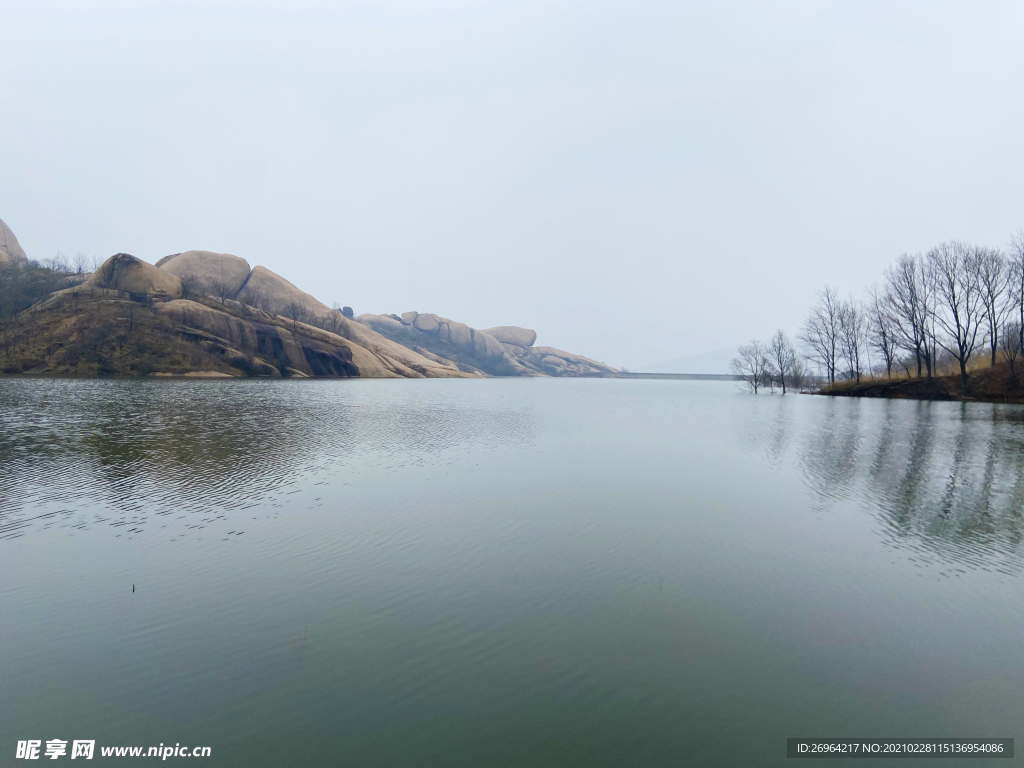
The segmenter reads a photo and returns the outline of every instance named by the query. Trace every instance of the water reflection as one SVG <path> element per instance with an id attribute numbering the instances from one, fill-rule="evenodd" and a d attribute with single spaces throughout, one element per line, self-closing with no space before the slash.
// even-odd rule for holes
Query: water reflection
<path id="1" fill-rule="evenodd" d="M 184 530 L 197 530 L 237 509 L 275 503 L 292 485 L 314 483 L 339 473 L 390 472 L 452 449 L 481 451 L 530 439 L 532 427 L 527 410 L 512 403 L 462 402 L 456 413 L 448 392 L 402 389 L 385 382 L 289 382 L 105 381 L 8 379 L 0 382 L 0 538 L 18 537 L 35 527 L 87 528 L 104 523 L 126 534 L 139 535 L 156 521 L 180 520 Z"/>
<path id="2" fill-rule="evenodd" d="M 1024 408 L 998 405 L 832 399 L 800 415 L 814 418 L 799 449 L 797 462 L 821 510 L 846 500 L 866 505 L 884 524 L 889 541 L 963 564 L 1018 572 L 1017 555 L 1024 530 L 1021 513 L 1024 494 Z M 777 462 L 775 447 L 765 444 L 765 455 Z"/>

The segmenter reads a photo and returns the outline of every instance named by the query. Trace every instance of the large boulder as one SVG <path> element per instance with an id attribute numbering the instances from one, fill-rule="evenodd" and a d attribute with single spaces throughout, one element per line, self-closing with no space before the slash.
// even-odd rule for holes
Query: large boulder
<path id="1" fill-rule="evenodd" d="M 301 308 L 305 314 L 300 319 L 307 319 L 328 317 L 332 310 L 312 296 L 302 291 L 291 283 L 265 267 L 256 266 L 251 272 L 241 293 L 245 301 L 275 314 L 289 316 L 293 307 Z"/>
<path id="2" fill-rule="evenodd" d="M 426 377 L 433 378 L 460 378 L 474 375 L 473 371 L 461 371 L 451 360 L 438 356 L 430 357 L 406 346 L 403 341 L 397 341 L 379 332 L 389 325 L 412 331 L 407 326 L 386 316 L 381 316 L 382 327 L 379 328 L 362 320 L 364 314 L 359 321 L 337 318 L 338 334 L 377 354 L 388 358 Z"/>
<path id="3" fill-rule="evenodd" d="M 576 374 L 587 373 L 600 373 L 615 372 L 617 369 L 587 357 L 546 346 L 532 348 L 530 352 L 534 355 L 539 356 L 545 365 L 560 369 L 565 369 Z"/>
<path id="4" fill-rule="evenodd" d="M 547 347 L 533 348 L 537 336 L 533 330 L 512 326 L 502 326 L 483 331 L 435 314 L 411 311 L 398 315 L 381 315 L 363 314 L 357 318 L 358 322 L 391 339 L 424 354 L 429 354 L 448 364 L 498 376 L 549 375 L 584 375 L 614 370 L 609 367 L 585 357 Z"/>
<path id="5" fill-rule="evenodd" d="M 250 266 L 246 260 L 235 255 L 196 250 L 192 250 L 159 259 L 155 266 L 178 277 L 187 288 L 222 298 L 235 298 L 250 276 Z"/>
<path id="6" fill-rule="evenodd" d="M 477 330 L 472 330 L 472 347 L 474 352 L 477 356 L 486 360 L 499 360 L 505 357 L 505 352 L 500 342 L 488 333 Z"/>
<path id="7" fill-rule="evenodd" d="M 171 299 L 181 298 L 182 292 L 181 283 L 177 276 L 162 270 L 129 254 L 119 253 L 111 257 L 84 282 L 82 286 L 109 289 L 140 295 L 147 295 L 154 298 Z"/>
<path id="8" fill-rule="evenodd" d="M 525 347 L 532 347 L 536 340 L 537 335 L 534 330 L 513 326 L 499 326 L 483 330 L 487 333 L 502 343 Z"/>
<path id="9" fill-rule="evenodd" d="M 353 376 L 394 378 L 401 377 L 419 378 L 425 375 L 384 356 L 375 353 L 343 337 L 300 322 L 285 328 L 280 322 L 260 312 L 250 312 L 250 319 L 244 319 L 225 311 L 186 299 L 158 303 L 153 310 L 179 325 L 209 334 L 206 340 L 224 342 L 228 354 L 238 353 L 252 358 L 256 367 L 270 367 L 270 362 L 290 375 L 311 376 Z M 237 310 L 242 306 L 230 299 L 224 306 Z"/>
<path id="10" fill-rule="evenodd" d="M 355 322 L 371 327 L 375 324 L 379 324 L 384 327 L 394 332 L 401 331 L 405 326 L 400 319 L 395 319 L 395 316 L 389 315 L 377 315 L 368 313 L 364 313 L 355 318 Z"/>
<path id="11" fill-rule="evenodd" d="M 201 329 L 223 339 L 239 350 L 253 352 L 257 350 L 257 335 L 253 324 L 245 321 L 233 315 L 187 299 L 178 299 L 155 305 L 153 310 L 183 326 Z"/>
<path id="12" fill-rule="evenodd" d="M 0 266 L 25 266 L 28 262 L 27 256 L 18 241 L 12 230 L 0 219 Z"/>
<path id="13" fill-rule="evenodd" d="M 468 348 L 472 347 L 473 339 L 473 329 L 463 323 L 455 321 L 450 321 L 440 326 L 439 336 L 443 339 L 458 347 L 464 347 Z"/>
<path id="14" fill-rule="evenodd" d="M 439 319 L 436 315 L 430 314 L 418 314 L 414 320 L 413 324 L 418 330 L 429 333 L 437 333 L 440 327 Z"/>

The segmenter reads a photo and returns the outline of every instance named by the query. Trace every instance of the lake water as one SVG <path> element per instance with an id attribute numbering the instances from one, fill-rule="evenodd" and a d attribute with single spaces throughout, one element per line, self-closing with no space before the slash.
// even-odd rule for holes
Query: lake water
<path id="1" fill-rule="evenodd" d="M 743 394 L 734 383 L 612 380 L 94 381 L 5 379 L 0 388 L 0 765 L 13 764 L 18 739 L 94 739 L 100 745 L 209 745 L 211 766 L 459 766 L 784 765 L 787 737 L 1024 737 L 1024 408 L 1009 406 Z"/>

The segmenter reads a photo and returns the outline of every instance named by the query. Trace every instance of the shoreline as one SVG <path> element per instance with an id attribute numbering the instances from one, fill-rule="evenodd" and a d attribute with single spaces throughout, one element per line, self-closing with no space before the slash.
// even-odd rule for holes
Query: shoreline
<path id="1" fill-rule="evenodd" d="M 1008 364 L 1004 363 L 993 367 L 977 369 L 970 372 L 969 387 L 966 394 L 962 393 L 959 374 L 917 378 L 885 379 L 875 379 L 857 384 L 842 382 L 824 387 L 814 394 L 842 397 L 854 397 L 940 401 L 984 402 L 1010 404 L 1024 404 L 1024 372 L 1020 366 L 1012 376 Z"/>
<path id="2" fill-rule="evenodd" d="M 659 373 L 629 372 L 618 371 L 614 372 L 587 373 L 576 378 L 605 378 L 683 380 L 714 381 L 742 381 L 743 377 L 730 374 L 693 374 Z"/>

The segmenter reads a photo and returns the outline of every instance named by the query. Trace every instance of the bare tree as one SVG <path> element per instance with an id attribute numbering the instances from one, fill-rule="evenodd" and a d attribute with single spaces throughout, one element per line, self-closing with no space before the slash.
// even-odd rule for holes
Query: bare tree
<path id="1" fill-rule="evenodd" d="M 799 391 L 805 384 L 807 380 L 804 370 L 802 361 L 799 355 L 794 354 L 793 361 L 789 377 L 789 383 L 790 387 Z"/>
<path id="2" fill-rule="evenodd" d="M 1024 350 L 1024 229 L 1020 229 L 1011 236 L 1010 245 L 1009 272 L 1009 301 L 1011 305 L 1010 311 L 1015 316 L 1020 346 Z"/>
<path id="3" fill-rule="evenodd" d="M 91 262 L 89 257 L 81 251 L 78 251 L 73 261 L 72 267 L 74 272 L 79 275 L 81 275 L 89 271 L 89 267 Z"/>
<path id="4" fill-rule="evenodd" d="M 796 352 L 791 342 L 783 330 L 779 329 L 769 342 L 767 351 L 769 375 L 773 381 L 778 380 L 781 386 L 783 395 L 787 393 L 787 384 L 793 384 L 792 380 L 797 358 Z"/>
<path id="5" fill-rule="evenodd" d="M 198 280 L 192 273 L 185 273 L 178 277 L 182 287 L 182 294 L 183 298 L 194 296 L 199 293 L 198 286 Z"/>
<path id="6" fill-rule="evenodd" d="M 332 333 L 340 335 L 344 325 L 344 316 L 339 305 L 335 302 L 329 314 L 322 320 L 324 329 Z"/>
<path id="7" fill-rule="evenodd" d="M 300 322 L 306 322 L 310 314 L 302 303 L 295 301 L 290 301 L 286 308 L 285 316 L 293 321 L 293 328 Z"/>
<path id="8" fill-rule="evenodd" d="M 768 378 L 769 358 L 765 347 L 761 342 L 754 340 L 748 345 L 741 346 L 738 350 L 738 356 L 731 361 L 731 367 L 734 374 L 742 378 L 749 388 L 756 394 L 759 388 Z"/>
<path id="9" fill-rule="evenodd" d="M 930 379 L 932 373 L 933 351 L 929 343 L 931 315 L 931 286 L 928 280 L 924 260 L 918 255 L 903 254 L 885 272 L 884 302 L 896 345 L 915 357 L 918 378 L 922 375 L 922 363 Z"/>
<path id="10" fill-rule="evenodd" d="M 243 303 L 264 311 L 270 312 L 270 306 L 268 301 L 262 292 L 256 286 L 246 286 L 243 291 L 239 294 L 238 299 Z"/>
<path id="11" fill-rule="evenodd" d="M 839 345 L 840 329 L 840 308 L 841 302 L 835 289 L 827 286 L 818 293 L 818 298 L 810 313 L 798 338 L 805 346 L 809 359 L 821 365 L 826 372 L 830 384 L 835 382 L 836 368 Z"/>
<path id="12" fill-rule="evenodd" d="M 1009 369 L 1009 383 L 1015 386 L 1018 380 L 1017 363 L 1024 349 L 1020 341 L 1020 327 L 1016 320 L 1006 324 L 1000 337 L 1000 344 Z"/>
<path id="13" fill-rule="evenodd" d="M 851 298 L 846 301 L 842 301 L 839 306 L 839 348 L 842 360 L 845 365 L 844 375 L 855 380 L 860 384 L 861 372 L 861 357 L 864 333 L 864 322 L 862 313 L 856 301 Z"/>
<path id="14" fill-rule="evenodd" d="M 981 270 L 979 249 L 959 241 L 950 241 L 933 248 L 927 255 L 928 264 L 933 278 L 939 305 L 935 314 L 936 323 L 945 334 L 937 339 L 939 345 L 957 361 L 960 371 L 962 396 L 967 394 L 968 378 L 967 366 L 978 344 L 978 338 L 986 318 L 986 309 L 980 275 Z"/>
<path id="15" fill-rule="evenodd" d="M 1011 274 L 1007 260 L 997 249 L 984 248 L 977 251 L 980 287 L 985 308 L 986 336 L 990 349 L 990 365 L 994 368 L 999 347 L 999 335 L 1012 304 L 1008 300 L 1008 291 Z"/>
<path id="16" fill-rule="evenodd" d="M 71 271 L 68 259 L 62 252 L 58 251 L 51 259 L 45 260 L 44 267 L 49 269 L 54 272 L 67 273 Z"/>
<path id="17" fill-rule="evenodd" d="M 225 300 L 231 297 L 232 292 L 228 283 L 220 279 L 215 279 L 210 282 L 210 287 L 212 295 L 217 298 L 224 304 Z"/>
<path id="18" fill-rule="evenodd" d="M 869 289 L 865 309 L 866 330 L 868 343 L 881 354 L 885 366 L 887 378 L 891 378 L 894 365 L 896 361 L 897 346 L 893 319 L 889 312 L 889 307 L 888 303 L 876 284 Z"/>

